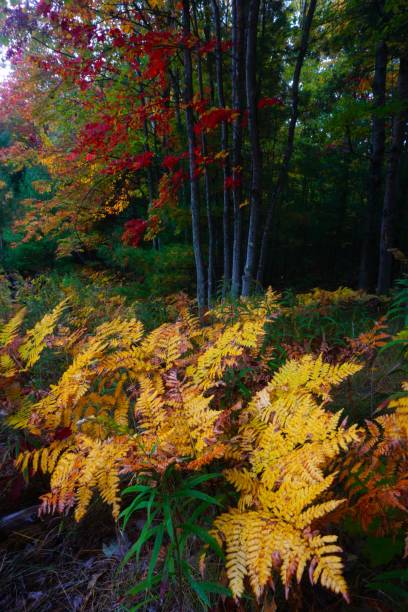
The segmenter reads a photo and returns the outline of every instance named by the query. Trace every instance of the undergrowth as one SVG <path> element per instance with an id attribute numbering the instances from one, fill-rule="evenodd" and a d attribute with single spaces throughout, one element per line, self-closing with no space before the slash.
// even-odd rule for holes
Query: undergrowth
<path id="1" fill-rule="evenodd" d="M 97 498 L 109 505 L 115 522 L 107 529 L 114 544 L 106 545 L 101 571 L 112 581 L 115 570 L 119 583 L 98 602 L 95 579 L 90 594 L 80 594 L 82 609 L 256 609 L 326 609 L 351 600 L 350 609 L 369 609 L 375 599 L 380 609 L 396 609 L 407 592 L 403 562 L 407 504 L 407 462 L 406 285 L 400 286 L 392 303 L 342 287 L 334 293 L 317 289 L 307 294 L 281 296 L 271 291 L 246 301 L 223 300 L 200 320 L 186 295 L 180 294 L 161 300 L 158 310 L 123 296 L 123 286 L 101 272 L 92 272 L 84 286 L 79 278 L 18 280 L 11 299 L 3 285 L 0 365 L 3 421 L 3 466 L 10 491 L 19 478 L 16 467 L 28 483 L 40 483 L 40 515 L 57 512 L 70 520 L 102 522 Z M 7 577 L 21 560 L 9 551 L 4 559 Z M 37 609 L 49 609 L 40 597 Z"/>

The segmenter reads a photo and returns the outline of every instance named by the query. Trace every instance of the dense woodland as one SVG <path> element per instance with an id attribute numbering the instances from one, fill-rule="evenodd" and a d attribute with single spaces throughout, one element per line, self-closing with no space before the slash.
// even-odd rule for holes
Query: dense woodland
<path id="1" fill-rule="evenodd" d="M 405 0 L 0 0 L 0 428 L 0 607 L 9 610 L 71 611 L 310 610 L 404 610 L 408 599 L 408 387 L 407 364 L 408 350 L 408 7 Z"/>

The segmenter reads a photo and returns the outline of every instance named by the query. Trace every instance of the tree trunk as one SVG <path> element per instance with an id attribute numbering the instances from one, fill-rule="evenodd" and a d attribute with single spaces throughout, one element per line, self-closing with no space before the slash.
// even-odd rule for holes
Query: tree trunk
<path id="1" fill-rule="evenodd" d="M 384 202 L 382 216 L 380 240 L 379 266 L 377 286 L 377 292 L 381 294 L 389 291 L 392 280 L 392 256 L 391 249 L 395 248 L 396 220 L 398 197 L 398 182 L 399 168 L 402 151 L 407 117 L 408 95 L 408 54 L 404 53 L 400 58 L 398 82 L 398 96 L 400 107 L 393 119 L 391 147 L 389 152 L 385 182 Z"/>
<path id="2" fill-rule="evenodd" d="M 256 260 L 258 245 L 258 233 L 261 198 L 261 187 L 262 155 L 260 143 L 257 102 L 257 85 L 256 74 L 257 68 L 256 61 L 257 31 L 259 15 L 260 0 L 251 0 L 249 7 L 246 58 L 245 66 L 246 70 L 246 86 L 248 113 L 248 119 L 249 137 L 251 146 L 252 172 L 250 200 L 250 214 L 248 234 L 245 267 L 242 282 L 242 295 L 247 296 L 251 293 L 256 265 Z"/>
<path id="3" fill-rule="evenodd" d="M 245 0 L 233 0 L 232 5 L 232 102 L 234 110 L 239 111 L 239 117 L 233 122 L 232 129 L 232 177 L 233 185 L 232 189 L 233 205 L 233 242 L 231 292 L 234 297 L 239 295 L 241 285 L 242 247 L 242 212 L 241 208 L 242 198 L 242 188 L 241 184 L 242 170 L 242 114 L 244 107 L 244 99 L 245 77 L 244 67 L 245 45 Z"/>
<path id="4" fill-rule="evenodd" d="M 208 239 L 208 253 L 207 276 L 207 304 L 210 309 L 214 292 L 215 270 L 215 232 L 214 221 L 211 203 L 211 193 L 209 171 L 208 167 L 204 166 L 204 192 L 207 217 Z M 203 70 L 202 61 L 199 55 L 197 60 L 198 74 L 198 80 L 200 99 L 204 100 Z M 207 157 L 208 153 L 207 139 L 204 130 L 201 135 L 201 149 L 203 157 Z M 194 27 L 198 36 L 198 22 L 195 7 L 193 3 Z"/>
<path id="5" fill-rule="evenodd" d="M 177 67 L 175 71 L 169 70 L 169 75 L 173 90 L 174 96 L 174 102 L 176 119 L 176 123 L 179 136 L 182 142 L 184 140 L 186 135 L 182 119 L 181 102 L 181 96 L 180 77 L 179 72 Z M 188 201 L 187 190 L 184 180 L 181 185 L 181 199 L 183 204 L 183 208 L 188 208 Z"/>
<path id="6" fill-rule="evenodd" d="M 224 292 L 230 286 L 231 280 L 231 242 L 230 237 L 231 233 L 230 228 L 230 200 L 227 181 L 230 174 L 229 167 L 228 158 L 223 160 L 223 264 Z M 216 37 L 216 69 L 217 91 L 218 102 L 220 107 L 225 108 L 225 101 L 223 79 L 223 69 L 221 43 L 222 43 L 220 15 L 218 3 L 218 0 L 212 0 L 212 4 Z M 221 122 L 221 148 L 223 152 L 227 153 L 228 149 L 228 125 L 226 121 Z"/>
<path id="7" fill-rule="evenodd" d="M 184 72 L 184 95 L 186 126 L 188 145 L 189 175 L 190 187 L 190 204 L 192 220 L 192 238 L 195 261 L 196 273 L 198 307 L 201 313 L 204 310 L 206 301 L 205 280 L 205 276 L 203 259 L 200 238 L 200 221 L 199 196 L 196 161 L 195 154 L 196 143 L 194 129 L 194 120 L 192 104 L 193 98 L 193 91 L 192 60 L 190 48 L 185 44 L 183 50 Z M 183 34 L 187 41 L 190 36 L 190 0 L 183 0 L 182 4 Z"/>
<path id="8" fill-rule="evenodd" d="M 372 119 L 371 142 L 371 152 L 367 199 L 367 209 L 362 244 L 359 279 L 359 288 L 365 290 L 373 289 L 375 283 L 376 251 L 375 245 L 378 244 L 379 219 L 381 207 L 382 178 L 385 152 L 385 117 L 377 113 L 385 105 L 386 95 L 387 49 L 385 41 L 380 41 L 376 49 L 375 62 L 375 71 L 373 84 L 374 110 Z"/>
<path id="9" fill-rule="evenodd" d="M 293 151 L 295 130 L 298 117 L 299 93 L 300 77 L 306 54 L 308 49 L 311 27 L 316 7 L 317 0 L 311 0 L 303 21 L 302 36 L 299 50 L 295 66 L 292 84 L 291 114 L 288 128 L 286 148 L 277 181 L 270 200 L 263 232 L 257 274 L 257 284 L 262 285 L 264 281 L 264 275 L 268 252 L 274 212 L 287 180 L 290 163 Z"/>

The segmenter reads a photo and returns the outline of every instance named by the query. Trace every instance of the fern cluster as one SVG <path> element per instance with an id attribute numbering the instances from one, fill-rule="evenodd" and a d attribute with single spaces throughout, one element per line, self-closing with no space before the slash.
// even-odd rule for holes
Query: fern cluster
<path id="1" fill-rule="evenodd" d="M 274 570 L 278 572 L 287 591 L 294 576 L 299 583 L 307 564 L 312 582 L 320 580 L 323 585 L 347 597 L 347 588 L 341 572 L 342 566 L 336 536 L 321 536 L 313 527 L 314 522 L 334 510 L 344 500 L 330 499 L 320 501 L 322 496 L 333 484 L 335 474 L 327 471 L 332 461 L 359 437 L 356 426 L 347 428 L 339 424 L 341 413 L 333 414 L 325 409 L 331 388 L 361 368 L 356 364 L 350 363 L 334 366 L 324 363 L 321 357 L 304 356 L 300 361 L 290 361 L 277 372 L 270 383 L 255 396 L 241 416 L 243 421 L 237 436 L 230 441 L 227 455 L 234 459 L 234 467 L 226 470 L 226 477 L 239 493 L 238 506 L 216 518 L 214 532 L 225 544 L 227 552 L 227 570 L 233 595 L 240 597 L 244 590 L 244 579 L 248 574 L 254 594 L 260 597 Z"/>
<path id="2" fill-rule="evenodd" d="M 42 443 L 19 454 L 17 466 L 34 476 L 37 471 L 50 474 L 50 491 L 42 497 L 41 512 L 74 510 L 77 521 L 84 516 L 96 491 L 111 506 L 114 517 L 119 517 L 121 482 L 148 474 L 168 474 L 170 468 L 193 474 L 215 462 L 223 464 L 227 490 L 236 493 L 237 503 L 214 518 L 211 535 L 226 552 L 226 571 L 233 596 L 239 599 L 248 583 L 258 600 L 278 576 L 288 593 L 294 580 L 301 581 L 306 569 L 313 585 L 317 582 L 348 599 L 347 587 L 342 572 L 341 550 L 335 534 L 325 532 L 325 519 L 351 503 L 334 494 L 334 485 L 342 465 L 355 475 L 359 459 L 369 450 L 370 465 L 391 454 L 397 435 L 402 453 L 407 449 L 406 397 L 393 400 L 390 413 L 369 423 L 368 429 L 383 432 L 382 445 L 368 444 L 367 429 L 345 423 L 340 413 L 328 409 L 333 388 L 362 368 L 354 357 L 332 364 L 321 355 L 305 354 L 289 360 L 264 385 L 260 377 L 251 400 L 230 401 L 225 380 L 228 373 L 259 362 L 264 369 L 272 349 L 265 345 L 266 330 L 281 312 L 279 296 L 270 291 L 260 299 L 232 305 L 223 304 L 207 314 L 204 326 L 191 311 L 185 295 L 171 301 L 175 318 L 147 334 L 139 320 L 118 316 L 88 332 L 84 328 L 61 327 L 52 344 L 59 349 L 64 348 L 71 361 L 58 380 L 40 398 L 32 396 L 9 417 L 9 423 L 32 434 Z M 31 367 L 48 341 L 56 321 L 67 304 L 63 302 L 20 340 L 15 339 L 24 314 L 19 312 L 1 329 L 3 379 L 13 377 L 17 367 Z M 356 346 L 356 356 L 363 352 Z"/>
<path id="3" fill-rule="evenodd" d="M 351 453 L 346 457 L 341 467 L 341 476 L 344 481 L 348 499 L 347 511 L 353 516 L 357 517 L 364 530 L 376 531 L 378 535 L 392 534 L 403 528 L 407 531 L 406 552 L 408 554 L 408 535 L 406 518 L 408 511 L 408 382 L 403 382 L 402 392 L 391 398 L 376 418 L 366 421 L 366 426 L 360 436 L 359 443 L 354 446 Z"/>

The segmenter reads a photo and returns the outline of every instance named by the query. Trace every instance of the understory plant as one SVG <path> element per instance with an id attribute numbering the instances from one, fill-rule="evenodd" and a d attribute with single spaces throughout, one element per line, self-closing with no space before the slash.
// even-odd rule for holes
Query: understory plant
<path id="1" fill-rule="evenodd" d="M 386 504 L 398 513 L 398 529 L 406 528 L 407 488 L 406 474 L 407 426 L 406 387 L 403 395 L 390 401 L 383 412 L 366 423 L 348 423 L 342 410 L 330 408 L 335 388 L 361 371 L 367 354 L 384 341 L 382 325 L 351 340 L 336 361 L 326 359 L 324 354 L 301 354 L 287 360 L 278 370 L 269 368 L 274 347 L 269 345 L 270 331 L 282 315 L 281 298 L 270 290 L 264 296 L 213 308 L 202 323 L 194 314 L 187 296 L 175 296 L 169 305 L 174 319 L 147 333 L 139 320 L 118 316 L 90 330 L 76 328 L 72 311 L 54 339 L 54 344 L 68 356 L 70 363 L 54 385 L 38 396 L 30 395 L 8 420 L 37 440 L 35 448 L 21 452 L 16 464 L 31 477 L 38 471 L 50 475 L 50 491 L 42 496 L 41 512 L 73 510 L 78 521 L 88 512 L 95 492 L 107 503 L 123 528 L 136 534 L 124 561 L 150 557 L 144 572 L 129 594 L 137 606 L 146 604 L 141 592 L 163 591 L 169 583 L 176 585 L 179 603 L 186 584 L 205 608 L 210 606 L 213 595 L 241 598 L 250 591 L 259 602 L 281 582 L 287 597 L 307 573 L 313 586 L 319 584 L 349 600 L 336 524 L 347 514 L 364 522 L 364 516 L 378 517 Z M 232 373 L 250 372 L 252 381 L 243 395 L 241 379 Z M 32 341 L 40 346 L 45 334 L 39 330 L 31 332 Z M 218 572 L 205 576 L 213 558 L 219 558 Z M 367 488 L 358 492 L 352 480 L 356 479 Z M 121 510 L 121 491 L 130 502 Z M 50 315 L 54 320 L 69 303 Z"/>

